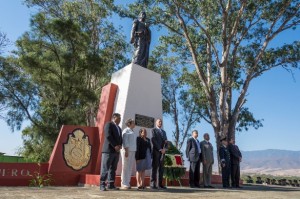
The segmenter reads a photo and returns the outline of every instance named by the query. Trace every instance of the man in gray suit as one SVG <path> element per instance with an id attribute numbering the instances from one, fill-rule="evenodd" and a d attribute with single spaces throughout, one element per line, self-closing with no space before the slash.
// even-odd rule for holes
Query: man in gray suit
<path id="1" fill-rule="evenodd" d="M 208 133 L 205 133 L 203 137 L 204 137 L 204 139 L 200 144 L 202 156 L 203 172 L 203 178 L 204 188 L 215 188 L 211 185 L 212 167 L 213 163 L 214 165 L 213 147 L 211 143 L 209 142 L 210 138 Z"/>

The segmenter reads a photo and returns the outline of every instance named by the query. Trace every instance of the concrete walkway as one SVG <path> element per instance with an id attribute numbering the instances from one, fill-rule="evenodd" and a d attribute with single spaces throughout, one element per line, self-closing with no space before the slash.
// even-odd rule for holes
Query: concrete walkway
<path id="1" fill-rule="evenodd" d="M 148 199 L 161 199 L 166 198 L 170 199 L 173 198 L 177 199 L 182 198 L 182 199 L 197 198 L 213 198 L 246 199 L 267 199 L 265 198 L 280 199 L 286 198 L 291 199 L 300 199 L 300 187 L 263 186 L 251 185 L 253 186 L 246 186 L 242 189 L 227 189 L 225 190 L 220 188 L 210 189 L 201 188 L 199 189 L 193 189 L 185 187 L 170 187 L 166 190 L 153 191 L 149 189 L 142 191 L 138 191 L 134 188 L 130 190 L 126 191 L 125 190 L 100 192 L 98 187 L 46 187 L 42 188 L 28 187 L 0 187 L 0 199 L 73 199 L 96 198 L 118 198 L 133 199 L 137 198 Z"/>

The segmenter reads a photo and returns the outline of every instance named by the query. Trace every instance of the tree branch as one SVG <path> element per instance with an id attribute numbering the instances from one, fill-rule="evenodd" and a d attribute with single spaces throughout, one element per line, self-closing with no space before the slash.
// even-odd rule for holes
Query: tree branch
<path id="1" fill-rule="evenodd" d="M 179 5 L 175 3 L 177 7 L 181 7 L 185 12 L 189 14 L 188 17 L 192 19 L 193 19 L 194 23 L 203 31 L 206 37 L 208 42 L 211 46 L 212 47 L 216 58 L 216 62 L 219 67 L 221 67 L 220 60 L 219 62 L 218 55 L 219 57 L 218 52 L 216 48 L 211 40 L 211 37 L 207 30 L 201 25 L 195 17 L 195 16 L 190 14 L 189 10 L 181 4 Z"/>
<path id="2" fill-rule="evenodd" d="M 13 97 L 19 105 L 20 105 L 27 116 L 28 119 L 35 125 L 39 127 L 39 124 L 34 120 L 29 112 L 28 108 L 25 105 L 22 101 L 15 93 L 14 86 L 12 85 L 10 80 L 4 75 L 3 76 L 3 77 L 6 81 L 10 89 L 7 88 L 8 91 Z"/>
<path id="3" fill-rule="evenodd" d="M 292 2 L 288 1 L 287 1 L 284 7 L 282 7 L 280 13 L 278 14 L 273 22 L 270 27 L 268 32 L 265 37 L 265 40 L 260 50 L 255 59 L 254 64 L 252 68 L 252 72 L 249 73 L 252 73 L 256 70 L 258 63 L 266 49 L 269 43 L 281 30 L 284 26 L 292 17 L 287 18 L 283 24 L 279 27 L 277 31 L 276 31 L 272 34 L 274 28 L 277 22 L 284 13 L 286 9 L 286 7 Z"/>

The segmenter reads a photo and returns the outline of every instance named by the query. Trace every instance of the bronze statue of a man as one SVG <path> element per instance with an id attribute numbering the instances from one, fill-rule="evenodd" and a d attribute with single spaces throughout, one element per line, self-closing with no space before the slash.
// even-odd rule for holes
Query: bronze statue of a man
<path id="1" fill-rule="evenodd" d="M 131 38 L 130 43 L 133 43 L 135 48 L 134 53 L 132 60 L 132 63 L 137 64 L 143 67 L 147 68 L 148 61 L 149 57 L 149 50 L 151 38 L 151 32 L 148 26 L 145 22 L 146 18 L 146 13 L 142 11 L 139 15 L 138 19 L 134 20 L 131 33 Z"/>

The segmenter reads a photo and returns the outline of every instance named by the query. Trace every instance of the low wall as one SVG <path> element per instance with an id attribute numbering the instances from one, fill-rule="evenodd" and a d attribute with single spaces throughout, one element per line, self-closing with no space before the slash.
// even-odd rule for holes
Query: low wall
<path id="1" fill-rule="evenodd" d="M 48 173 L 48 169 L 49 165 L 48 163 L 40 163 L 42 164 L 34 163 L 0 163 L 0 186 L 29 186 L 31 180 L 35 174 L 39 173 L 40 175 L 44 175 Z M 52 174 L 53 184 L 51 185 L 66 186 L 89 185 L 99 186 L 100 180 L 100 175 L 94 174 L 83 174 L 79 172 L 77 173 L 60 172 L 62 173 L 56 173 Z M 188 172 L 187 172 L 181 179 L 181 186 L 189 186 Z M 221 184 L 222 182 L 221 176 L 217 175 L 212 175 L 212 184 Z M 179 186 L 180 184 L 176 181 L 170 182 L 170 181 L 166 184 L 174 186 Z M 121 182 L 120 176 L 116 176 L 116 186 L 120 186 Z M 132 176 L 131 181 L 132 186 L 136 186 L 136 180 L 135 176 Z M 146 185 L 150 185 L 150 177 L 145 177 Z"/>
<path id="2" fill-rule="evenodd" d="M 43 175 L 48 173 L 48 163 L 40 163 L 42 164 L 34 163 L 0 163 L 0 186 L 28 186 L 31 180 L 35 174 L 39 173 Z"/>

